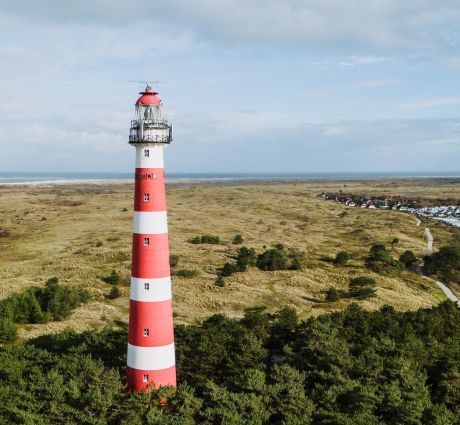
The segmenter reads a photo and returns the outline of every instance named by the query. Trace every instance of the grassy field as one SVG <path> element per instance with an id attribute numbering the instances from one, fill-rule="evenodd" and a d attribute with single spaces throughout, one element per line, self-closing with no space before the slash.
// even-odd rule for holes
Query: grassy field
<path id="1" fill-rule="evenodd" d="M 374 275 L 378 282 L 377 298 L 359 302 L 371 310 L 388 303 L 402 310 L 411 310 L 432 305 L 445 298 L 435 286 L 412 273 L 406 272 L 396 279 L 375 275 L 364 268 L 363 260 L 372 244 L 380 242 L 389 244 L 396 237 L 400 242 L 392 248 L 395 257 L 407 249 L 423 255 L 426 245 L 422 227 L 416 227 L 414 216 L 396 212 L 351 208 L 315 197 L 318 192 L 341 190 L 355 193 L 454 198 L 459 198 L 458 180 L 401 180 L 388 181 L 344 182 L 322 181 L 218 184 L 214 183 L 171 183 L 167 188 L 171 253 L 181 257 L 175 270 L 183 269 L 198 270 L 198 276 L 191 278 L 174 276 L 173 285 L 176 322 L 189 323 L 219 312 L 239 317 L 247 306 L 263 305 L 272 311 L 286 304 L 295 306 L 302 318 L 342 308 L 352 301 L 348 299 L 332 303 L 324 302 L 324 292 L 331 287 L 345 290 L 351 276 Z M 128 308 L 133 187 L 127 184 L 39 187 L 0 187 L 0 228 L 9 229 L 10 236 L 0 238 L 0 299 L 31 285 L 43 285 L 48 277 L 57 276 L 61 283 L 87 288 L 92 294 L 92 300 L 78 309 L 66 321 L 23 326 L 20 335 L 25 338 L 70 327 L 79 330 L 127 321 Z M 235 254 L 239 246 L 231 243 L 234 235 L 240 233 L 244 238 L 243 245 L 255 248 L 258 253 L 278 242 L 306 253 L 302 271 L 263 272 L 255 268 L 226 278 L 225 288 L 214 286 L 219 268 Z M 430 221 L 435 247 L 459 242 L 458 230 Z M 114 269 L 120 272 L 122 296 L 114 300 L 106 299 L 111 286 L 101 281 Z M 187 240 L 202 234 L 218 235 L 222 242 L 218 245 L 193 245 Z M 343 249 L 351 252 L 352 258 L 348 266 L 340 268 L 327 260 Z"/>

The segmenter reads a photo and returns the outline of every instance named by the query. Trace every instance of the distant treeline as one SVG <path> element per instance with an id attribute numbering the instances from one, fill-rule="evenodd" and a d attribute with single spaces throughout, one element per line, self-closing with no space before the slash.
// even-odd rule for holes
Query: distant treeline
<path id="1" fill-rule="evenodd" d="M 248 309 L 243 319 L 233 319 L 217 314 L 198 325 L 176 327 L 178 390 L 164 388 L 149 394 L 131 394 L 124 391 L 124 379 L 126 356 L 126 331 L 108 329 L 77 334 L 70 331 L 60 334 L 48 335 L 17 345 L 6 346 L 0 349 L 0 423 L 5 424 L 172 424 L 333 425 L 423 424 L 438 425 L 458 425 L 460 420 L 460 310 L 453 303 L 446 302 L 436 307 L 412 312 L 397 312 L 391 307 L 384 307 L 378 311 L 368 312 L 353 304 L 344 311 L 300 321 L 294 309 L 286 307 L 274 314 L 269 314 L 262 308 Z"/>

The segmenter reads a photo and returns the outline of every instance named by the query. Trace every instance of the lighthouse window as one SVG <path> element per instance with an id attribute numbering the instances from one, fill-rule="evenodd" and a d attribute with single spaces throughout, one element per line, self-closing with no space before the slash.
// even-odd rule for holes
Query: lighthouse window
<path id="1" fill-rule="evenodd" d="M 144 374 L 143 377 L 143 382 L 149 382 L 149 376 L 148 374 Z"/>
<path id="2" fill-rule="evenodd" d="M 144 283 L 144 288 L 145 290 L 149 290 L 149 283 Z"/>
<path id="3" fill-rule="evenodd" d="M 150 242 L 150 239 L 148 238 L 144 238 L 144 246 L 149 246 Z"/>
<path id="4" fill-rule="evenodd" d="M 144 157 L 149 157 L 149 151 L 150 150 L 146 149 L 144 151 Z"/>
<path id="5" fill-rule="evenodd" d="M 144 193 L 144 202 L 149 202 L 150 198 L 149 193 Z"/>
<path id="6" fill-rule="evenodd" d="M 149 329 L 147 328 L 143 330 L 144 337 L 145 336 L 149 336 Z"/>

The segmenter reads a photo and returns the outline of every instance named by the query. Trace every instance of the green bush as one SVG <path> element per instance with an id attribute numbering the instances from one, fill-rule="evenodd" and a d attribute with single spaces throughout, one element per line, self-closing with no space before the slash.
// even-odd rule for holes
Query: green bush
<path id="1" fill-rule="evenodd" d="M 236 234 L 238 235 L 235 235 L 232 241 L 232 244 L 240 244 L 244 242 L 244 240 L 241 234 Z"/>
<path id="2" fill-rule="evenodd" d="M 351 279 L 349 285 L 349 292 L 350 296 L 355 297 L 361 299 L 365 299 L 370 298 L 375 296 L 376 290 L 375 291 L 376 282 L 374 278 L 367 276 L 356 277 Z"/>
<path id="3" fill-rule="evenodd" d="M 174 272 L 174 275 L 186 278 L 194 278 L 199 276 L 200 275 L 200 271 L 198 270 L 186 269 L 184 268 Z"/>
<path id="4" fill-rule="evenodd" d="M 45 284 L 44 288 L 31 287 L 20 293 L 14 294 L 7 298 L 0 301 L 0 317 L 7 318 L 14 323 L 39 323 L 46 322 L 50 320 L 61 320 L 67 318 L 73 310 L 89 299 L 89 295 L 87 291 L 72 287 L 60 285 L 57 278 L 51 278 Z"/>
<path id="5" fill-rule="evenodd" d="M 281 244 L 277 244 L 274 248 L 268 250 L 257 256 L 256 265 L 259 269 L 266 271 L 283 270 L 299 270 L 302 265 L 302 253 L 294 250 L 288 250 Z"/>
<path id="6" fill-rule="evenodd" d="M 418 261 L 417 257 L 415 255 L 412 251 L 408 250 L 407 250 L 400 256 L 399 261 L 404 264 L 406 268 L 411 269 L 412 269 L 417 265 Z"/>
<path id="7" fill-rule="evenodd" d="M 232 263 L 226 262 L 223 266 L 221 270 L 220 274 L 222 277 L 226 277 L 231 275 L 236 272 L 239 271 L 236 265 Z"/>
<path id="8" fill-rule="evenodd" d="M 424 274 L 430 275 L 439 274 L 439 276 L 445 280 L 460 282 L 460 247 L 450 246 L 445 246 L 440 248 L 440 250 L 431 255 L 424 258 Z"/>
<path id="9" fill-rule="evenodd" d="M 112 287 L 108 295 L 107 294 L 107 298 L 111 299 L 115 299 L 120 297 L 121 296 L 121 292 L 117 286 L 112 286 Z"/>
<path id="10" fill-rule="evenodd" d="M 202 235 L 201 237 L 197 236 L 191 239 L 189 242 L 193 244 L 219 244 L 221 239 L 217 236 L 209 235 Z"/>
<path id="11" fill-rule="evenodd" d="M 326 292 L 326 301 L 330 302 L 334 302 L 339 300 L 340 299 L 340 295 L 336 288 L 330 287 Z"/>
<path id="12" fill-rule="evenodd" d="M 178 255 L 170 255 L 169 260 L 170 258 L 170 265 L 171 267 L 175 267 L 179 264 L 180 258 L 180 256 Z"/>
<path id="13" fill-rule="evenodd" d="M 336 264 L 341 265 L 346 265 L 350 259 L 350 256 L 348 252 L 344 250 L 342 250 L 336 254 L 335 261 Z"/>
<path id="14" fill-rule="evenodd" d="M 223 287 L 225 286 L 225 282 L 222 276 L 218 276 L 218 277 L 215 282 L 215 285 L 219 287 Z"/>
<path id="15" fill-rule="evenodd" d="M 116 270 L 112 270 L 111 274 L 103 279 L 104 282 L 109 284 L 114 285 L 118 284 L 120 280 L 120 276 Z"/>
<path id="16" fill-rule="evenodd" d="M 383 244 L 377 244 L 370 247 L 370 252 L 368 256 L 365 261 L 365 266 L 378 273 L 390 275 L 396 274 L 403 270 L 404 266 L 402 263 L 394 259 L 390 254 L 390 253 Z"/>
<path id="17" fill-rule="evenodd" d="M 11 318 L 7 317 L 3 317 L 1 318 L 0 319 L 0 342 L 11 342 L 15 340 L 17 338 L 18 334 L 16 325 L 14 323 Z"/>

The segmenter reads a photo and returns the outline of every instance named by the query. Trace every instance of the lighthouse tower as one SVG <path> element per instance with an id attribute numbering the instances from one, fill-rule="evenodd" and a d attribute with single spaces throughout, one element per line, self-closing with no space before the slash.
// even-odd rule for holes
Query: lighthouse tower
<path id="1" fill-rule="evenodd" d="M 172 127 L 162 115 L 162 103 L 155 92 L 148 84 L 135 104 L 135 115 L 130 128 L 129 143 L 136 148 L 135 189 L 133 239 L 127 366 L 127 382 L 129 390 L 140 391 L 147 387 L 176 386 L 175 355 L 172 310 L 172 301 L 166 204 L 164 174 L 163 148 L 172 141 Z"/>

